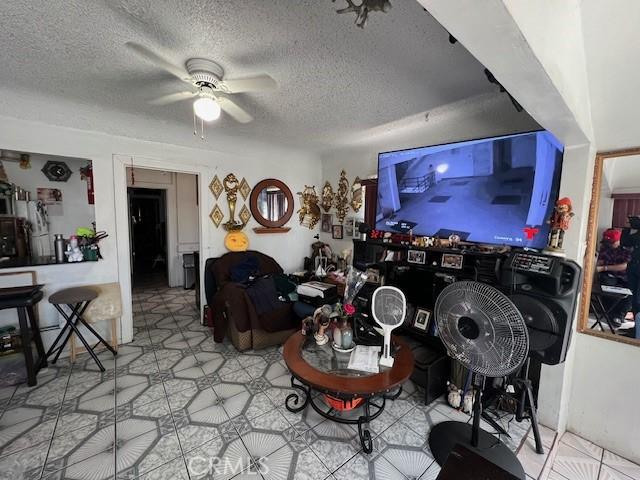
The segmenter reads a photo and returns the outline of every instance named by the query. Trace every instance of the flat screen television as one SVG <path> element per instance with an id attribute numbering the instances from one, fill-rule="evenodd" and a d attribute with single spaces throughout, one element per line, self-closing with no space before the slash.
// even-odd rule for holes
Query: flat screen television
<path id="1" fill-rule="evenodd" d="M 558 197 L 564 146 L 548 131 L 529 132 L 391 152 L 380 153 L 378 159 L 378 194 L 376 214 L 376 230 L 406 233 L 411 230 L 414 235 L 447 238 L 454 233 L 463 241 L 540 249 L 546 247 L 549 228 L 548 222 Z"/>

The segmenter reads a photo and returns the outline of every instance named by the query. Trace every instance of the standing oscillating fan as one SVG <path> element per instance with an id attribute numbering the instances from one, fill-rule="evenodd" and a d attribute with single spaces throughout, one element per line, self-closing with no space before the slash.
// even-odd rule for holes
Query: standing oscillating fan
<path id="1" fill-rule="evenodd" d="M 473 408 L 473 425 L 460 422 L 444 422 L 434 426 L 429 435 L 429 445 L 438 463 L 443 465 L 456 444 L 462 444 L 518 478 L 525 479 L 525 473 L 515 454 L 496 437 L 480 429 L 480 419 L 482 411 L 482 392 L 486 377 L 497 378 L 507 376 L 519 369 L 527 357 L 529 348 L 528 330 L 522 315 L 511 300 L 498 290 L 486 284 L 472 281 L 463 281 L 454 283 L 443 289 L 436 301 L 435 314 L 439 335 L 446 347 L 449 355 L 473 373 L 473 383 L 476 389 Z"/>
<path id="2" fill-rule="evenodd" d="M 373 294 L 371 307 L 373 318 L 383 330 L 384 334 L 383 354 L 380 359 L 380 364 L 389 367 L 393 366 L 394 360 L 391 356 L 391 331 L 403 324 L 406 313 L 406 298 L 401 290 L 392 286 L 383 286 L 376 289 Z"/>

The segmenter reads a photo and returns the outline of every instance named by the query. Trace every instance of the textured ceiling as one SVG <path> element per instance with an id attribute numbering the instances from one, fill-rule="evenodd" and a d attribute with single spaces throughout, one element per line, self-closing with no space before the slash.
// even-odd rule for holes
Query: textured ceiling
<path id="1" fill-rule="evenodd" d="M 210 128 L 225 134 L 244 136 L 280 144 L 320 149 L 331 145 L 337 137 L 367 129 L 496 89 L 483 76 L 482 67 L 460 44 L 450 45 L 446 31 L 414 0 L 392 0 L 393 7 L 388 14 L 372 13 L 364 31 L 354 26 L 354 15 L 337 15 L 334 9 L 345 6 L 344 0 L 224 0 L 118 0 L 32 1 L 16 0 L 0 4 L 3 23 L 0 33 L 0 84 L 9 89 L 34 90 L 80 104 L 121 112 L 145 121 L 167 126 L 191 124 L 192 115 L 189 101 L 169 106 L 151 106 L 146 100 L 185 89 L 180 81 L 135 56 L 123 45 L 130 40 L 153 49 L 175 64 L 183 64 L 189 57 L 206 57 L 221 63 L 229 79 L 267 72 L 280 84 L 276 92 L 234 95 L 234 99 L 256 118 L 251 124 L 241 125 L 225 116 Z M 107 117 L 103 129 L 111 133 Z"/>

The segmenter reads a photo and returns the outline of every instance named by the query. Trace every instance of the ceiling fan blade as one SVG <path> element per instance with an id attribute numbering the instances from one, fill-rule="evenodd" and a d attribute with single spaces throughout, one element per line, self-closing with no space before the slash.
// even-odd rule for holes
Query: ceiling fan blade
<path id="1" fill-rule="evenodd" d="M 165 105 L 176 102 L 192 98 L 198 94 L 188 91 L 181 92 L 165 95 L 155 99 L 149 101 L 150 104 L 155 105 Z"/>
<path id="2" fill-rule="evenodd" d="M 248 123 L 252 121 L 253 117 L 247 112 L 227 97 L 217 94 L 216 99 L 222 110 L 228 114 L 233 118 L 240 123 Z"/>
<path id="3" fill-rule="evenodd" d="M 188 73 L 183 69 L 171 63 L 160 56 L 143 45 L 132 42 L 126 42 L 125 46 L 142 58 L 155 65 L 160 68 L 161 68 L 175 76 L 181 80 L 188 82 L 190 81 Z"/>
<path id="4" fill-rule="evenodd" d="M 223 83 L 229 93 L 255 92 L 273 90 L 277 88 L 277 83 L 273 78 L 266 74 L 248 78 L 231 80 L 224 80 Z"/>

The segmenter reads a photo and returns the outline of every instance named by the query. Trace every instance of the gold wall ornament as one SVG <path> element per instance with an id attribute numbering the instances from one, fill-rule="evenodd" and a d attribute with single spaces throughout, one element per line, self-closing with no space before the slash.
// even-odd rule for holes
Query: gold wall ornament
<path id="1" fill-rule="evenodd" d="M 234 230 L 241 230 L 245 225 L 235 219 L 235 211 L 237 199 L 237 193 L 239 186 L 239 182 L 236 176 L 232 172 L 223 179 L 223 183 L 229 208 L 229 220 L 224 224 L 224 228 L 229 231 Z"/>
<path id="2" fill-rule="evenodd" d="M 335 195 L 332 187 L 329 181 L 326 181 L 323 187 L 321 197 L 321 201 L 320 205 L 324 211 L 328 213 L 333 205 L 333 200 Z"/>
<path id="3" fill-rule="evenodd" d="M 241 220 L 243 225 L 247 224 L 251 218 L 251 214 L 249 210 L 246 206 L 247 205 L 243 205 L 239 215 L 240 220 Z"/>
<path id="4" fill-rule="evenodd" d="M 221 181 L 220 180 L 216 174 L 213 178 L 209 185 L 209 188 L 216 200 L 217 200 L 224 189 L 224 188 Z"/>
<path id="5" fill-rule="evenodd" d="M 356 177 L 351 187 L 351 200 L 350 205 L 354 212 L 358 212 L 363 205 L 362 190 L 362 186 L 360 178 Z"/>
<path id="6" fill-rule="evenodd" d="M 210 213 L 209 217 L 217 228 L 218 228 L 224 217 L 224 215 L 222 211 L 217 204 L 216 204 Z"/>
<path id="7" fill-rule="evenodd" d="M 248 197 L 251 191 L 251 187 L 250 186 L 246 180 L 247 179 L 243 177 L 241 181 L 239 186 L 239 190 L 244 200 L 246 200 Z"/>
<path id="8" fill-rule="evenodd" d="M 314 186 L 305 185 L 304 191 L 296 193 L 300 196 L 301 207 L 297 212 L 299 216 L 299 220 L 300 224 L 312 230 L 316 226 L 320 219 L 320 208 L 318 204 L 319 200 Z"/>
<path id="9" fill-rule="evenodd" d="M 334 204 L 336 211 L 336 217 L 341 225 L 342 224 L 348 212 L 349 208 L 349 194 L 350 186 L 348 181 L 346 177 L 346 171 L 342 170 L 340 174 L 340 178 L 338 182 L 338 187 L 336 195 L 335 194 Z"/>

